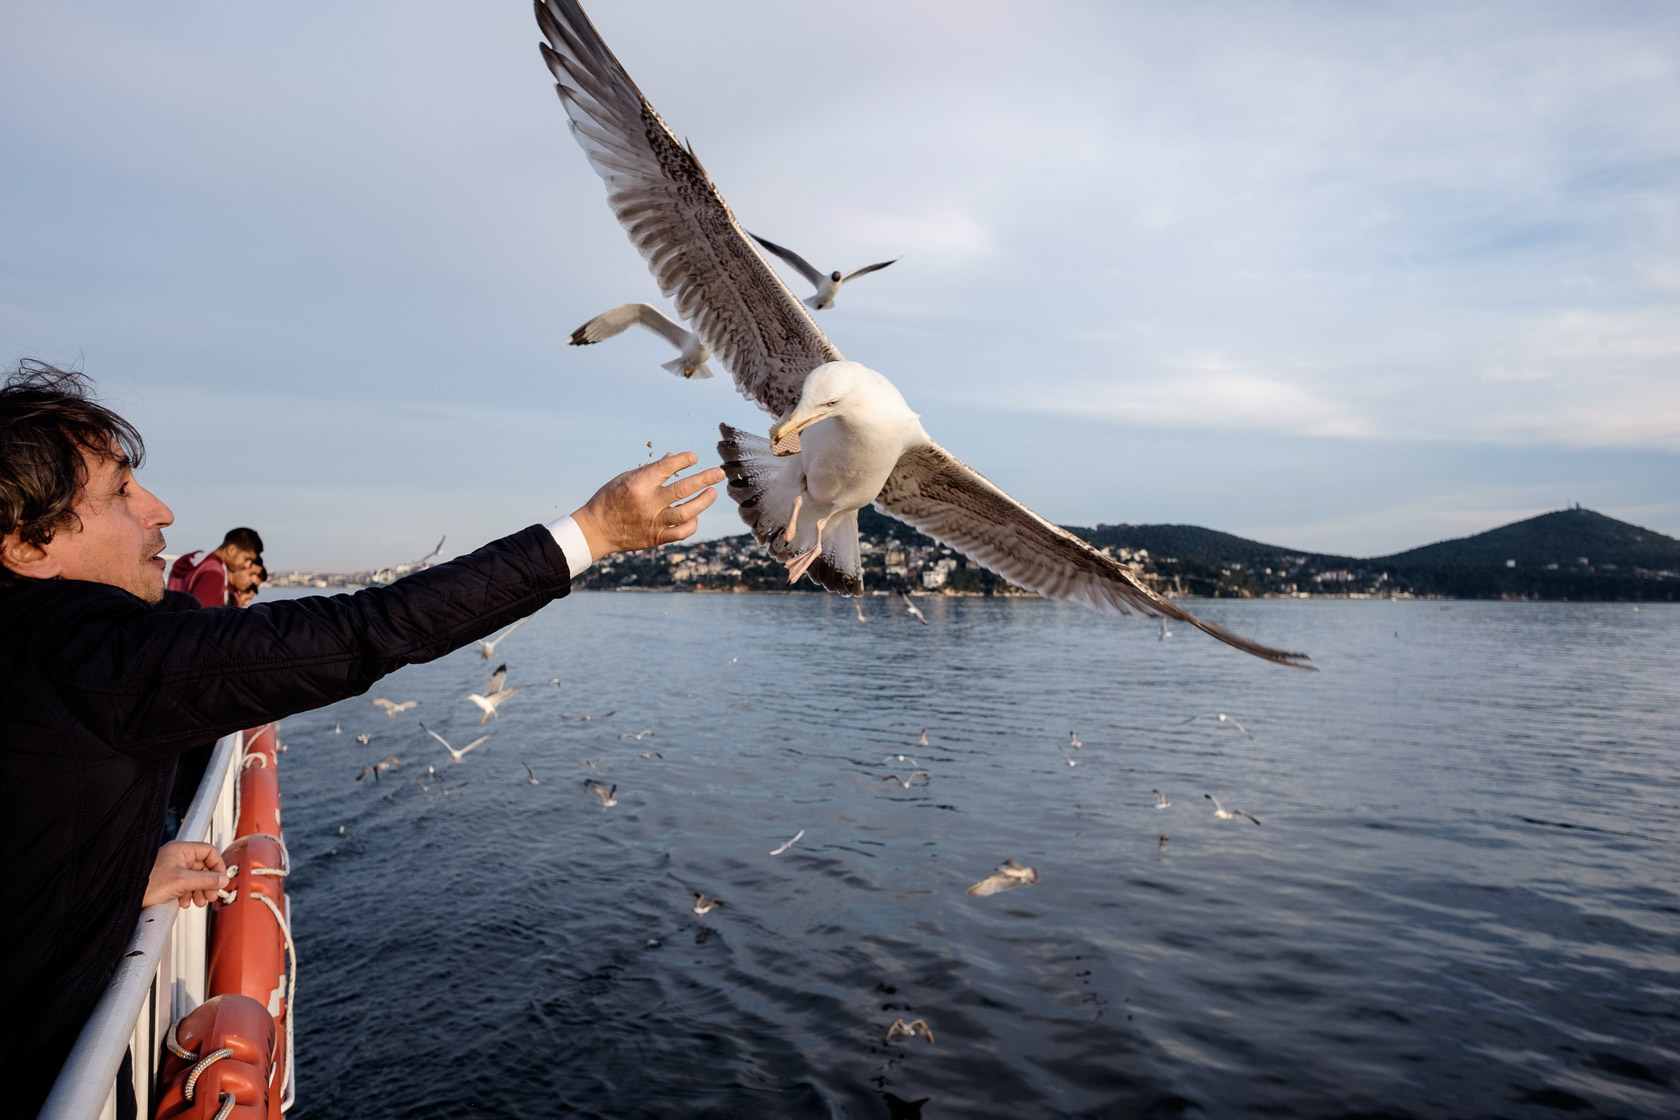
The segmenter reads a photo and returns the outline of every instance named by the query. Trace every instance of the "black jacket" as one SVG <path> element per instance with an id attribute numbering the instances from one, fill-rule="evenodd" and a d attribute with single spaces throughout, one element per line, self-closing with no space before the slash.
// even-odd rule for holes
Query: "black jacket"
<path id="1" fill-rule="evenodd" d="M 176 755 L 223 735 L 361 694 L 382 677 L 405 665 L 433 660 L 541 608 L 570 590 L 566 559 L 546 528 L 534 526 L 456 560 L 356 594 L 294 599 L 245 608 L 163 611 L 116 587 L 81 581 L 44 581 L 0 589 L 0 1083 L 22 1116 L 33 1116 L 134 931 L 156 847 Z"/>

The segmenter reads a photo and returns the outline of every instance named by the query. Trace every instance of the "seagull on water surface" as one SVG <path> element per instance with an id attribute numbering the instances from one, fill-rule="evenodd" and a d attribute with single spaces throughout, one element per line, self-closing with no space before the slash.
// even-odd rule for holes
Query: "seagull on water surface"
<path id="1" fill-rule="evenodd" d="M 816 293 L 804 301 L 805 305 L 813 310 L 824 310 L 833 306 L 835 297 L 842 286 L 859 277 L 883 269 L 896 262 L 898 258 L 865 266 L 848 274 L 835 270 L 825 276 L 800 255 L 755 234 L 750 234 L 758 243 L 792 267 L 817 289 Z"/>
<path id="2" fill-rule="evenodd" d="M 492 736 L 488 734 L 475 740 L 464 747 L 457 750 L 441 735 L 427 727 L 422 722 L 421 728 L 431 737 L 444 746 L 451 756 L 451 765 L 459 764 L 466 754 L 486 741 Z"/>
<path id="3" fill-rule="evenodd" d="M 713 376 L 706 363 L 711 352 L 699 335 L 686 329 L 662 313 L 658 308 L 646 303 L 628 303 L 602 313 L 576 329 L 569 338 L 569 345 L 580 346 L 593 344 L 614 336 L 633 326 L 640 326 L 664 338 L 680 351 L 681 357 L 662 364 L 661 368 L 684 378 L 707 379 Z"/>
<path id="4" fill-rule="evenodd" d="M 478 643 L 479 652 L 482 660 L 489 661 L 494 658 L 496 647 L 503 641 L 527 622 L 531 616 L 527 616 L 514 623 L 499 635 L 492 639 L 482 640 Z"/>
<path id="5" fill-rule="evenodd" d="M 1025 885 L 1036 883 L 1038 875 L 1034 869 L 1022 866 L 1016 859 L 1006 859 L 998 868 L 998 872 L 971 886 L 965 893 L 979 897 L 983 897 Z"/>
<path id="6" fill-rule="evenodd" d="M 1261 824 L 1260 820 L 1243 809 L 1225 809 L 1219 799 L 1210 794 L 1204 794 L 1204 797 L 1213 802 L 1215 806 L 1215 818 L 1222 820 L 1233 820 L 1239 817 L 1246 818 L 1257 825 Z"/>
<path id="7" fill-rule="evenodd" d="M 709 898 L 702 893 L 696 891 L 692 910 L 698 916 L 702 916 L 716 908 L 723 908 L 727 905 L 719 898 Z"/>
<path id="8" fill-rule="evenodd" d="M 385 698 L 373 698 L 370 702 L 374 705 L 380 707 L 385 710 L 388 719 L 394 719 L 399 713 L 421 705 L 421 700 L 411 700 L 400 703 L 394 702 Z"/>
<path id="9" fill-rule="evenodd" d="M 1255 656 L 1307 668 L 1305 655 L 1270 649 L 1189 614 L 1138 580 L 1124 565 L 1035 514 L 935 443 L 897 389 L 881 374 L 844 357 L 757 249 L 689 147 L 682 144 L 637 88 L 575 0 L 539 0 L 534 11 L 545 42 L 539 44 L 575 138 L 606 185 L 609 205 L 680 314 L 732 374 L 739 390 L 776 418 L 768 439 L 721 424 L 720 455 L 742 518 L 796 580 L 805 574 L 827 589 L 856 597 L 863 589 L 856 511 L 870 503 L 1025 588 L 1109 611 L 1176 618 Z"/>
<path id="10" fill-rule="evenodd" d="M 768 853 L 772 856 L 778 856 L 784 853 L 796 843 L 805 834 L 805 830 L 801 829 L 795 836 L 777 848 Z"/>
<path id="11" fill-rule="evenodd" d="M 594 780 L 584 780 L 583 785 L 601 798 L 603 811 L 618 804 L 616 797 L 616 783 L 609 788 L 605 783 Z"/>

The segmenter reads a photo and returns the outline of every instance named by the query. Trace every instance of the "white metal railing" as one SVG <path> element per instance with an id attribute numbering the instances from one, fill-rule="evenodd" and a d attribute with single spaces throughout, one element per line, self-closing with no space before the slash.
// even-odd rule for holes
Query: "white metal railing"
<path id="1" fill-rule="evenodd" d="M 171 1025 L 205 1000 L 208 960 L 208 907 L 182 909 L 173 901 L 146 908 L 112 980 L 79 1036 L 39 1116 L 39 1120 L 116 1120 L 117 1080 L 125 1054 L 132 1053 L 133 1084 L 138 1117 L 152 1117 L 156 1105 L 152 1098 L 162 1041 Z M 236 789 L 243 744 L 242 732 L 220 738 L 175 839 L 210 842 L 220 850 L 232 842 L 236 818 Z"/>

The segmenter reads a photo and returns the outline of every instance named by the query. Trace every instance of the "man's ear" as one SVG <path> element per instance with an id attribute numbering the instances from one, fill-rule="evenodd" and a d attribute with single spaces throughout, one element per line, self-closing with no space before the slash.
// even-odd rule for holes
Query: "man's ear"
<path id="1" fill-rule="evenodd" d="M 0 563 L 16 575 L 33 579 L 49 579 L 58 577 L 62 571 L 62 562 L 51 555 L 39 545 L 23 541 L 16 530 L 0 538 Z"/>

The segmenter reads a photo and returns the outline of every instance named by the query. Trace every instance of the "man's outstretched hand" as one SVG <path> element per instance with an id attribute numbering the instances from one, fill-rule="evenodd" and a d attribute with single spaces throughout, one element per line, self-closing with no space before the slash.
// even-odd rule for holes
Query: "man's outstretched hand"
<path id="1" fill-rule="evenodd" d="M 606 483 L 573 517 L 587 542 L 594 559 L 616 552 L 632 551 L 683 540 L 696 531 L 698 515 L 716 500 L 717 492 L 709 488 L 724 480 L 724 473 L 719 467 L 667 483 L 671 476 L 696 464 L 699 456 L 691 452 L 665 455 L 662 459 L 624 473 Z"/>
<path id="2" fill-rule="evenodd" d="M 176 899 L 183 909 L 191 905 L 205 906 L 215 897 L 216 891 L 226 887 L 229 881 L 221 854 L 209 843 L 173 841 L 160 846 L 143 899 L 143 906 L 147 907 Z"/>

